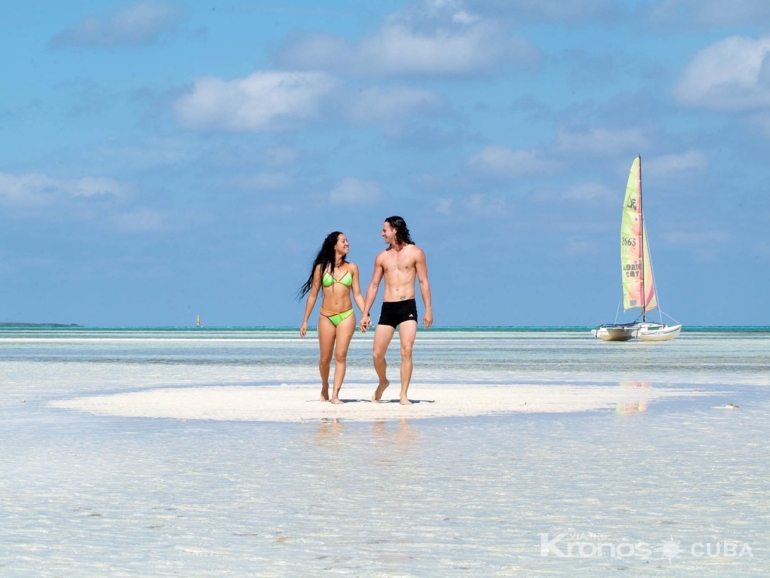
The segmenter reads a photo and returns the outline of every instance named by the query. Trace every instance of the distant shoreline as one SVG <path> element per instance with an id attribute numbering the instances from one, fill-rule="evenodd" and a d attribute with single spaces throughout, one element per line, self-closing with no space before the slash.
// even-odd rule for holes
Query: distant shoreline
<path id="1" fill-rule="evenodd" d="M 64 327 L 62 328 L 70 327 L 74 327 L 79 328 L 84 326 L 76 324 L 41 323 L 28 323 L 6 322 L 0 322 L 0 327 Z"/>

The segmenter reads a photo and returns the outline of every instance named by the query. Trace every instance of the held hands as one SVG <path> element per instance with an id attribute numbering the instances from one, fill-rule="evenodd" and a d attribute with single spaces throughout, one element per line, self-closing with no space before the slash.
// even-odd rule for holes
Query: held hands
<path id="1" fill-rule="evenodd" d="M 423 316 L 423 322 L 425 329 L 429 329 L 432 325 L 433 323 L 433 319 L 432 310 L 427 310 Z"/>
<path id="2" fill-rule="evenodd" d="M 371 324 L 371 315 L 369 314 L 370 315 L 362 316 L 359 326 L 360 332 L 365 333 L 370 326 Z"/>
<path id="3" fill-rule="evenodd" d="M 307 331 L 307 321 L 303 322 L 300 328 L 300 335 L 303 339 L 306 335 Z"/>

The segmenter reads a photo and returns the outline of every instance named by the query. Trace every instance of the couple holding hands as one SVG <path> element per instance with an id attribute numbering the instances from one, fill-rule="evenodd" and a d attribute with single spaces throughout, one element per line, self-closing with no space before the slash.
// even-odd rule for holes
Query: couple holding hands
<path id="1" fill-rule="evenodd" d="M 329 376 L 332 356 L 336 359 L 331 402 L 337 404 L 342 403 L 338 396 L 345 374 L 348 348 L 356 327 L 351 297 L 351 293 L 362 315 L 359 327 L 364 333 L 371 324 L 370 310 L 374 303 L 381 280 L 386 280 L 381 315 L 375 331 L 373 346 L 373 363 L 379 382 L 372 398 L 372 402 L 379 402 L 387 385 L 385 353 L 398 326 L 401 349 L 401 380 L 400 403 L 404 406 L 410 404 L 407 393 L 412 373 L 412 351 L 417 329 L 417 315 L 414 282 L 417 277 L 425 308 L 423 322 L 426 329 L 433 323 L 430 291 L 425 254 L 413 242 L 405 222 L 399 215 L 385 219 L 381 235 L 389 247 L 376 256 L 373 275 L 364 299 L 360 291 L 358 266 L 346 260 L 349 250 L 349 244 L 344 234 L 335 230 L 327 236 L 315 260 L 309 277 L 299 291 L 299 299 L 308 296 L 300 336 L 305 337 L 309 320 L 320 291 L 322 298 L 318 329 L 320 351 L 321 401 L 329 401 Z"/>

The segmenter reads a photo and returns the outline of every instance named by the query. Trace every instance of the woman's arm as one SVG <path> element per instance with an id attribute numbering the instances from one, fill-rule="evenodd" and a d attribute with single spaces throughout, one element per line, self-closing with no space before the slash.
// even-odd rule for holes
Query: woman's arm
<path id="1" fill-rule="evenodd" d="M 304 338 L 307 332 L 307 327 L 308 321 L 317 300 L 318 293 L 321 285 L 321 265 L 316 265 L 313 275 L 313 280 L 311 288 L 309 292 L 302 324 L 300 328 L 300 335 Z"/>
<path id="2" fill-rule="evenodd" d="M 360 289 L 359 280 L 359 271 L 357 266 L 353 263 L 349 263 L 350 268 L 352 276 L 352 288 L 354 300 L 359 309 L 363 314 L 365 303 L 365 301 Z"/>
<path id="3" fill-rule="evenodd" d="M 370 325 L 370 310 L 373 305 L 376 298 L 380 283 L 383 276 L 384 272 L 381 262 L 381 255 L 378 255 L 375 260 L 373 275 L 367 290 L 364 307 L 362 311 L 362 318 L 360 322 L 360 330 L 364 333 Z"/>

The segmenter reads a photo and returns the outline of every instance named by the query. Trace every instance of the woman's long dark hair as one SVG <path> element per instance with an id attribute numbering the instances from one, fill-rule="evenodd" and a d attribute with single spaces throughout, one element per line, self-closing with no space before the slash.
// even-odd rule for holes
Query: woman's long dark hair
<path id="1" fill-rule="evenodd" d="M 331 275 L 334 276 L 334 272 L 336 265 L 336 258 L 335 246 L 341 233 L 340 231 L 335 231 L 327 235 L 318 253 L 313 262 L 309 276 L 306 282 L 300 288 L 297 293 L 297 299 L 301 300 L 311 291 L 316 266 L 320 265 L 320 270 L 322 275 L 328 268 Z M 341 262 L 345 263 L 347 258 L 343 255 Z"/>
<path id="2" fill-rule="evenodd" d="M 392 216 L 385 219 L 392 228 L 396 229 L 396 239 L 399 245 L 415 244 L 411 238 L 409 230 L 403 218 L 399 216 Z"/>

